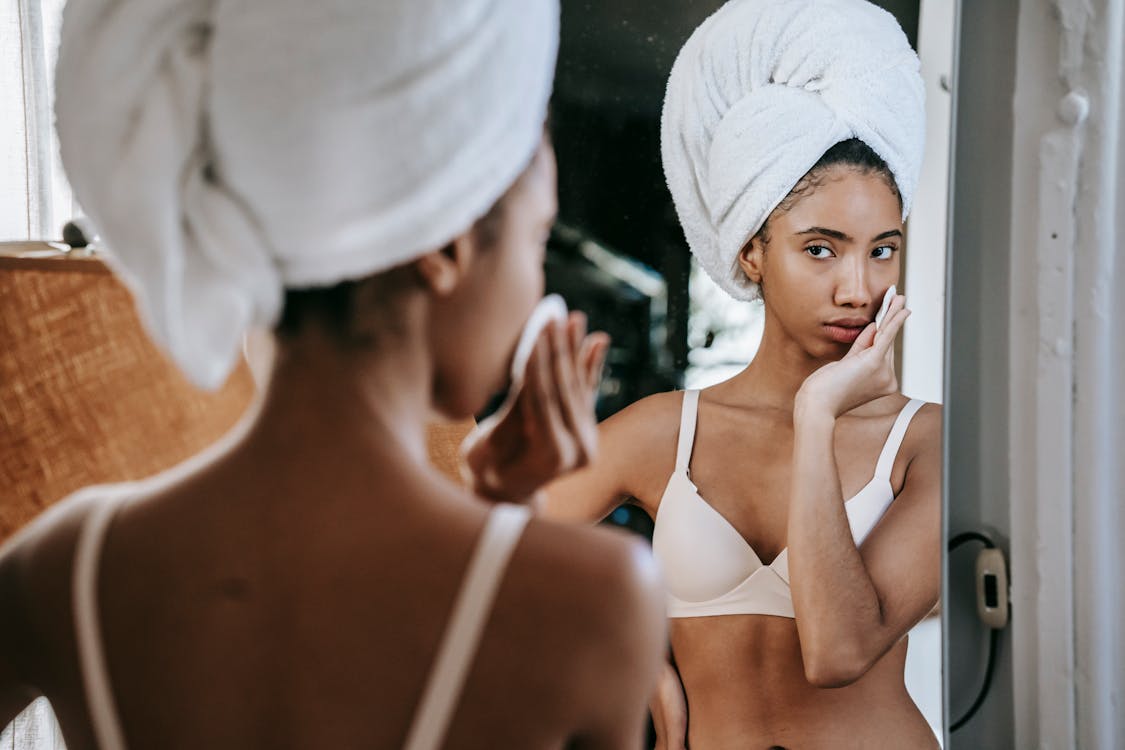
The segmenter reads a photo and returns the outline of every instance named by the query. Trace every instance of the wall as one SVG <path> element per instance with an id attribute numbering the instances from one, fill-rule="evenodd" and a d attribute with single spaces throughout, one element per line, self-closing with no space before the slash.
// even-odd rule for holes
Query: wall
<path id="1" fill-rule="evenodd" d="M 1125 405 L 1120 386 L 1125 364 L 1125 266 L 1120 248 L 1125 226 L 1121 187 L 1125 172 L 1123 123 L 1125 0 L 972 0 L 962 3 L 956 104 L 955 165 L 951 252 L 948 483 L 950 532 L 979 525 L 993 530 L 1011 557 L 1012 619 L 993 689 L 980 715 L 949 744 L 955 748 L 1116 748 L 1125 736 L 1125 650 L 1118 637 L 1125 610 L 1122 492 L 1125 461 Z M 972 622 L 970 584 L 958 555 L 948 577 L 948 684 L 956 713 L 959 694 L 970 698 L 979 657 Z"/>
<path id="2" fill-rule="evenodd" d="M 903 287 L 913 314 L 902 335 L 902 392 L 932 402 L 943 402 L 947 242 L 952 100 L 951 91 L 956 3 L 945 0 L 924 0 L 920 6 L 917 44 L 926 99 L 926 143 L 920 178 L 908 224 Z"/>
<path id="3" fill-rule="evenodd" d="M 1022 574 L 1013 580 L 1013 603 L 1026 615 L 1013 624 L 1014 733 L 1019 747 L 1115 748 L 1125 734 L 1125 720 L 1120 709 L 1125 686 L 1125 654 L 1118 637 L 1125 602 L 1120 539 L 1125 533 L 1125 516 L 1120 511 L 1125 408 L 1120 395 L 1125 270 L 1121 265 L 1122 96 L 1125 89 L 1122 44 L 1125 33 L 1124 0 L 1026 0 L 1020 6 L 1018 64 L 1015 99 L 1011 276 L 1019 295 L 1011 301 L 1009 354 L 1012 364 L 1010 459 L 1012 564 Z"/>

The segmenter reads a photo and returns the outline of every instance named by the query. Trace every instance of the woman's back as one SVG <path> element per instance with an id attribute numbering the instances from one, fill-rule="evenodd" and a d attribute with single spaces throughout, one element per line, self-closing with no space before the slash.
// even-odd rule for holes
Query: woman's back
<path id="1" fill-rule="evenodd" d="M 121 503 L 107 529 L 98 572 L 97 607 L 112 694 L 129 747 L 402 746 L 416 712 L 457 594 L 492 507 L 466 501 L 462 492 L 406 460 L 358 463 L 342 449 L 321 461 L 277 461 L 282 455 L 242 448 L 188 480 Z M 626 682 L 652 678 L 661 646 L 660 603 L 646 558 L 613 535 L 532 521 L 517 541 L 451 719 L 444 747 L 499 747 L 622 746 L 641 723 L 643 703 L 623 722 L 618 696 L 646 689 Z M 73 499 L 29 533 L 2 595 L 25 603 L 26 620 L 6 636 L 34 646 L 25 653 L 28 680 L 52 700 L 71 748 L 93 747 L 71 608 L 73 554 L 81 526 L 95 507 L 115 500 L 97 490 Z M 67 654 L 42 667 L 44 655 Z"/>
<path id="2" fill-rule="evenodd" d="M 77 590 L 91 595 L 79 612 L 72 607 L 76 545 L 92 506 L 109 501 L 102 489 L 71 499 L 0 551 L 0 607 L 15 616 L 0 623 L 0 724 L 40 691 L 53 701 L 72 748 L 94 747 L 87 695 L 114 707 L 129 747 L 401 746 L 407 736 L 492 506 L 445 481 L 426 461 L 425 426 L 436 415 L 462 420 L 480 412 L 498 390 L 519 391 L 512 364 L 525 326 L 544 292 L 543 253 L 557 209 L 554 157 L 544 127 L 558 41 L 558 0 L 436 0 L 200 3 L 81 0 L 67 4 L 57 67 L 56 121 L 69 182 L 135 294 L 152 337 L 197 385 L 216 386 L 238 358 L 247 329 L 273 328 L 279 352 L 260 413 L 235 448 L 208 464 L 197 462 L 156 484 L 133 488 L 77 570 L 98 572 Z M 496 599 L 469 593 L 488 615 L 464 687 L 438 673 L 456 702 L 444 747 L 622 746 L 639 743 L 645 705 L 664 645 L 660 600 L 651 561 L 618 536 L 520 521 L 513 556 L 503 565 Z M 598 373 L 607 344 L 575 316 L 546 326 L 529 357 L 526 396 L 474 454 L 474 489 L 493 498 L 524 501 L 551 478 L 587 462 Z M 75 632 L 89 633 L 83 653 L 105 652 L 106 680 L 80 665 Z"/>

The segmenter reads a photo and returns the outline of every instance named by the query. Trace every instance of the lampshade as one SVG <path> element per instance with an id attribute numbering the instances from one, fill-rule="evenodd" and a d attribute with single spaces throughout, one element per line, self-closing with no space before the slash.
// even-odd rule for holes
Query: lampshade
<path id="1" fill-rule="evenodd" d="M 251 403 L 256 385 L 247 364 L 243 362 L 219 391 L 212 393 L 196 389 L 148 338 L 138 318 L 129 292 L 96 256 L 44 243 L 0 243 L 0 542 L 50 504 L 86 485 L 139 479 L 164 470 L 198 452 L 232 428 Z M 459 483 L 458 448 L 474 421 L 430 425 L 427 443 L 432 464 Z"/>
<path id="2" fill-rule="evenodd" d="M 151 343 L 138 320 L 130 294 L 97 257 L 81 251 L 67 252 L 46 243 L 0 243 L 0 541 L 45 508 L 83 485 L 137 479 L 156 473 L 193 455 L 228 431 L 245 411 L 255 392 L 254 380 L 244 363 L 217 393 L 201 392 Z"/>
<path id="3" fill-rule="evenodd" d="M 471 418 L 463 421 L 430 424 L 428 428 L 428 452 L 430 462 L 446 476 L 459 484 L 464 483 L 459 470 L 460 462 L 460 445 L 475 425 L 475 421 Z"/>

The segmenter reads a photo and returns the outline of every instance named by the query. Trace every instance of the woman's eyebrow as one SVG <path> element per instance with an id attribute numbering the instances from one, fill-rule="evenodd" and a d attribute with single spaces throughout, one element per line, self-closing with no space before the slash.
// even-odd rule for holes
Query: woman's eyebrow
<path id="1" fill-rule="evenodd" d="M 873 242 L 893 237 L 897 237 L 902 238 L 904 233 L 897 229 L 893 229 L 882 233 L 874 237 L 871 242 Z"/>
<path id="2" fill-rule="evenodd" d="M 850 241 L 853 239 L 842 231 L 821 227 L 812 227 L 796 233 L 798 235 L 805 235 L 816 234 L 831 237 L 843 241 Z"/>

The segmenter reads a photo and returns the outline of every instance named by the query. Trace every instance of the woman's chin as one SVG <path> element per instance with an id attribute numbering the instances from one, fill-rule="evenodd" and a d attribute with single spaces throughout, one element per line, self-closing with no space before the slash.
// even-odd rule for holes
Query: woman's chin
<path id="1" fill-rule="evenodd" d="M 807 350 L 817 360 L 835 361 L 842 359 L 851 348 L 851 344 L 838 341 L 820 336 L 819 335 Z"/>

